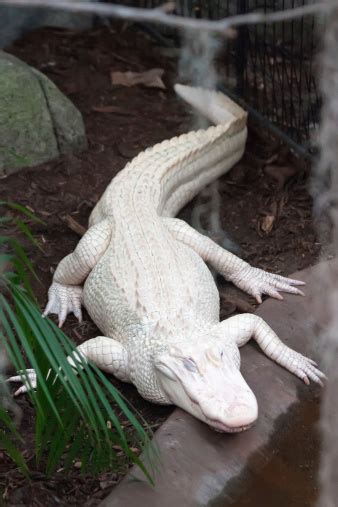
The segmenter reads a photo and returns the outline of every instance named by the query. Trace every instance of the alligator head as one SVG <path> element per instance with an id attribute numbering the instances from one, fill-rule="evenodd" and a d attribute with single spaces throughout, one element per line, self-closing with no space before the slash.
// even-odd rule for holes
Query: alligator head
<path id="1" fill-rule="evenodd" d="M 170 401 L 218 431 L 225 432 L 238 432 L 249 428 L 257 418 L 258 410 L 256 398 L 240 373 L 240 357 L 237 345 L 232 342 L 222 344 L 221 340 L 210 344 L 198 342 L 197 344 L 183 343 L 170 347 L 169 351 L 161 355 L 155 362 L 157 376 L 163 390 Z"/>

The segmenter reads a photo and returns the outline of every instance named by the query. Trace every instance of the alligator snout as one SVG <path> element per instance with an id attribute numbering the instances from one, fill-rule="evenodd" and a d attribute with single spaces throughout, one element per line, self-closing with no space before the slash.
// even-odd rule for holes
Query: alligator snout
<path id="1" fill-rule="evenodd" d="M 247 401 L 243 401 L 240 399 L 234 399 L 231 403 L 222 402 L 215 403 L 212 399 L 200 406 L 208 424 L 217 431 L 230 432 L 239 432 L 250 428 L 256 420 L 258 416 L 258 408 L 256 399 L 253 394 L 252 394 Z"/>

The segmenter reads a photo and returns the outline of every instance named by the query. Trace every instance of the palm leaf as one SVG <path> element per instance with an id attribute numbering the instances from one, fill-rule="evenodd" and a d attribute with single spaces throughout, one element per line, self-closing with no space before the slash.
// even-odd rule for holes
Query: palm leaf
<path id="1" fill-rule="evenodd" d="M 20 469 L 25 476 L 28 477 L 29 473 L 27 465 L 22 455 L 17 446 L 17 442 L 22 442 L 22 439 L 10 417 L 4 408 L 0 406 L 0 443 L 3 448 Z"/>
<path id="2" fill-rule="evenodd" d="M 51 474 L 61 462 L 65 468 L 71 467 L 75 459 L 81 461 L 81 470 L 95 473 L 112 468 L 116 463 L 116 454 L 113 447 L 119 446 L 131 461 L 138 464 L 151 482 L 151 475 L 130 447 L 131 439 L 136 440 L 140 449 L 150 446 L 151 431 L 144 428 L 127 403 L 120 395 L 116 389 L 96 367 L 83 360 L 75 360 L 72 366 L 67 359 L 70 355 L 74 358 L 75 347 L 66 335 L 49 319 L 43 319 L 33 299 L 26 271 L 35 274 L 28 258 L 18 241 L 0 235 L 0 244 L 6 245 L 11 252 L 0 254 L 0 282 L 6 289 L 0 296 L 0 317 L 2 324 L 0 331 L 0 340 L 14 369 L 20 372 L 23 381 L 29 383 L 25 376 L 25 371 L 28 366 L 35 369 L 37 377 L 37 389 L 28 392 L 36 412 L 35 440 L 36 458 L 39 462 L 46 457 L 46 473 Z M 28 469 L 16 445 L 18 433 L 6 411 L 0 408 L 0 421 L 4 429 L 0 431 L 0 444 L 25 474 Z M 112 407 L 112 403 L 116 403 L 133 428 L 133 434 L 126 433 Z M 7 203 L 11 209 L 25 213 L 31 220 L 37 221 L 35 216 L 28 210 L 13 203 Z M 21 232 L 31 240 L 34 239 L 28 227 L 16 219 L 14 221 Z M 7 217 L 1 221 L 8 223 Z M 11 268 L 5 265 L 11 262 Z"/>

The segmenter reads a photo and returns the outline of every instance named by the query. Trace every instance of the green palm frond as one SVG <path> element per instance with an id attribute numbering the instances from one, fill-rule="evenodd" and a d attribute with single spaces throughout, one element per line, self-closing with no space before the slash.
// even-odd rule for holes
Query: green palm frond
<path id="1" fill-rule="evenodd" d="M 36 411 L 35 442 L 35 452 L 37 461 L 45 460 L 47 473 L 51 474 L 61 463 L 64 468 L 72 467 L 74 460 L 81 463 L 81 470 L 96 473 L 113 468 L 116 463 L 116 448 L 122 449 L 130 461 L 137 464 L 152 483 L 151 475 L 131 448 L 151 449 L 154 464 L 157 454 L 150 441 L 151 433 L 139 416 L 135 416 L 133 412 L 117 390 L 97 368 L 74 355 L 75 347 L 67 336 L 50 320 L 42 318 L 31 290 L 27 273 L 34 273 L 32 266 L 20 243 L 12 238 L 0 236 L 0 245 L 7 248 L 0 255 L 0 343 L 14 369 L 19 372 L 24 383 L 29 381 L 25 376 L 26 368 L 34 368 L 37 375 L 37 389 L 29 391 L 28 395 Z M 20 440 L 20 436 L 6 410 L 2 407 L 0 411 L 0 444 L 25 474 L 28 469 L 16 445 Z M 34 239 L 28 227 L 15 217 L 14 223 L 30 240 Z M 128 432 L 124 429 L 111 404 L 117 405 L 127 422 Z M 9 203 L 11 210 L 23 212 L 32 220 L 36 220 L 32 213 L 19 205 Z M 77 357 L 74 368 L 66 358 L 70 356 Z M 9 217 L 1 217 L 1 223 L 11 223 Z"/>

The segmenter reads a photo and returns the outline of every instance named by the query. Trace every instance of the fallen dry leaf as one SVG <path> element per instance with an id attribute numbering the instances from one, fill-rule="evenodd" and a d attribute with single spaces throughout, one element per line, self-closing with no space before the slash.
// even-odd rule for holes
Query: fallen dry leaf
<path id="1" fill-rule="evenodd" d="M 141 84 L 146 87 L 162 89 L 166 89 L 166 88 L 162 80 L 162 77 L 164 73 L 164 70 L 159 68 L 155 68 L 144 72 L 135 72 L 129 71 L 125 72 L 121 72 L 111 71 L 111 81 L 113 85 L 120 85 L 129 87 Z"/>
<path id="2" fill-rule="evenodd" d="M 130 450 L 135 453 L 141 452 L 140 451 L 140 449 L 135 447 L 131 447 Z"/>
<path id="3" fill-rule="evenodd" d="M 264 217 L 263 218 L 260 223 L 260 228 L 264 233 L 269 234 L 271 231 L 273 227 L 274 222 L 276 217 L 275 215 L 268 215 Z"/>
<path id="4" fill-rule="evenodd" d="M 111 113 L 123 115 L 128 116 L 135 116 L 132 112 L 122 109 L 117 106 L 109 105 L 105 106 L 93 106 L 92 109 L 94 112 L 103 113 Z"/>
<path id="5" fill-rule="evenodd" d="M 66 216 L 62 216 L 61 218 L 71 230 L 80 236 L 82 236 L 86 233 L 87 229 L 76 221 L 73 217 L 69 215 L 64 215 Z"/>
<path id="6" fill-rule="evenodd" d="M 134 158 L 137 155 L 142 151 L 143 146 L 142 146 L 136 142 L 135 144 L 119 142 L 121 143 L 115 145 L 120 155 L 125 158 L 130 159 Z"/>
<path id="7" fill-rule="evenodd" d="M 278 190 L 282 189 L 287 181 L 299 171 L 295 166 L 287 165 L 289 166 L 267 165 L 264 169 L 264 173 L 270 176 L 276 181 Z"/>
<path id="8" fill-rule="evenodd" d="M 103 490 L 108 488 L 116 484 L 117 480 L 116 479 L 114 480 L 110 480 L 100 481 L 100 488 Z"/>

